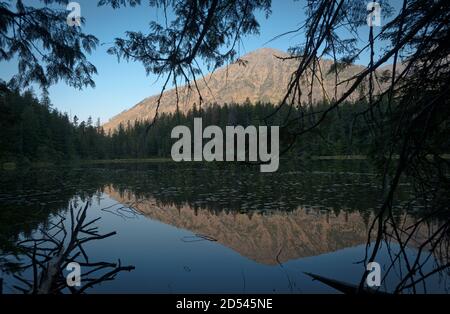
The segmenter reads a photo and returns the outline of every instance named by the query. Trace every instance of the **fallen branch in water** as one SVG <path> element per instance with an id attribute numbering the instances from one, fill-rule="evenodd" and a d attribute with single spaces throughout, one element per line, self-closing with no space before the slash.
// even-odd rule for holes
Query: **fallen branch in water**
<path id="1" fill-rule="evenodd" d="M 99 234 L 96 227 L 92 226 L 100 219 L 100 217 L 85 223 L 89 202 L 75 214 L 73 207 L 69 207 L 70 222 L 66 222 L 66 217 L 60 216 L 58 223 L 50 223 L 51 227 L 46 230 L 40 230 L 41 237 L 20 241 L 18 245 L 30 260 L 29 264 L 22 266 L 20 270 L 32 269 L 32 281 L 16 274 L 12 276 L 25 286 L 14 285 L 15 289 L 27 294 L 53 294 L 62 293 L 66 288 L 72 293 L 80 294 L 102 282 L 113 280 L 119 272 L 133 270 L 135 266 L 122 266 L 120 260 L 116 263 L 100 262 L 90 262 L 88 255 L 83 247 L 86 243 L 111 237 L 117 233 L 113 232 L 105 234 Z M 63 272 L 71 262 L 75 262 L 88 271 L 80 275 L 80 287 L 69 286 Z M 95 275 L 88 279 L 89 275 Z"/>

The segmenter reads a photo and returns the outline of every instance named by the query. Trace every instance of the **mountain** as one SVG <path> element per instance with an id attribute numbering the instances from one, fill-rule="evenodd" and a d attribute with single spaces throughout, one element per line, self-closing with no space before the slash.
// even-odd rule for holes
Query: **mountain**
<path id="1" fill-rule="evenodd" d="M 297 68 L 298 60 L 283 60 L 277 57 L 288 57 L 289 55 L 282 51 L 269 48 L 261 48 L 239 58 L 245 62 L 236 62 L 207 75 L 203 78 L 198 78 L 198 85 L 203 98 L 203 103 L 216 103 L 220 105 L 227 103 L 243 103 L 247 98 L 253 103 L 259 101 L 276 103 L 280 102 L 285 94 L 291 75 Z M 157 102 L 159 95 L 154 95 L 143 100 L 130 109 L 123 112 L 110 119 L 104 126 L 105 130 L 116 129 L 120 123 L 126 125 L 128 121 L 145 120 L 153 119 Z M 334 96 L 334 88 L 335 84 L 334 73 L 328 74 L 334 61 L 322 59 L 319 64 L 322 74 L 316 70 L 316 79 L 323 82 L 323 87 L 319 84 L 315 84 L 312 94 L 313 101 L 320 101 Z M 199 103 L 198 95 L 195 90 L 188 91 L 187 87 L 179 87 L 178 91 L 179 97 L 179 107 L 181 111 L 186 111 L 192 108 L 194 103 Z M 176 101 L 177 97 L 176 90 L 172 89 L 165 92 L 162 99 L 159 112 L 174 112 L 176 108 Z M 351 65 L 340 71 L 339 77 L 342 82 L 363 70 L 364 66 Z M 338 97 L 345 91 L 349 83 L 340 85 L 337 91 Z M 305 102 L 307 99 L 307 82 L 302 82 Z M 357 98 L 356 92 L 349 99 Z"/>

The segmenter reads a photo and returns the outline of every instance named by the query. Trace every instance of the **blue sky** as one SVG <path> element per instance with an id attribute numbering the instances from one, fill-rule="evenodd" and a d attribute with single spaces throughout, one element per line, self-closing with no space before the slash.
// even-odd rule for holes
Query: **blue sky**
<path id="1" fill-rule="evenodd" d="M 80 120 L 86 120 L 90 115 L 95 120 L 100 117 L 102 124 L 113 116 L 131 107 L 146 97 L 159 93 L 164 80 L 156 81 L 156 76 L 147 76 L 142 65 L 138 63 L 122 61 L 118 63 L 117 58 L 106 53 L 114 38 L 123 36 L 124 32 L 128 30 L 147 32 L 149 21 L 162 18 L 162 12 L 147 6 L 144 0 L 143 5 L 133 8 L 128 7 L 115 10 L 108 7 L 97 7 L 97 1 L 91 0 L 78 0 L 81 6 L 81 13 L 86 21 L 82 31 L 95 35 L 99 40 L 101 44 L 88 58 L 97 67 L 98 75 L 94 77 L 96 88 L 86 88 L 81 91 L 68 86 L 61 82 L 49 89 L 50 97 L 54 107 L 63 112 L 67 112 L 72 116 L 77 115 Z M 298 28 L 304 21 L 304 1 L 282 0 L 272 0 L 272 13 L 267 20 L 262 12 L 258 14 L 261 27 L 260 34 L 246 37 L 239 51 L 241 55 L 261 47 L 270 47 L 286 51 L 291 46 L 302 41 L 302 34 L 284 36 L 267 44 L 267 42 L 283 32 Z M 7 80 L 17 71 L 17 66 L 12 62 L 8 63 L 2 62 L 0 66 L 0 77 Z M 367 65 L 367 57 L 363 55 L 358 63 Z M 361 37 L 367 38 L 363 29 Z"/>

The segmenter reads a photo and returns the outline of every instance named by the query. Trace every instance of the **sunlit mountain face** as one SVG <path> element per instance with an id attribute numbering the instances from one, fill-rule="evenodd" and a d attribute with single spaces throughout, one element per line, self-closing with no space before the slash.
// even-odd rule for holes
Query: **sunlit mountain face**
<path id="1" fill-rule="evenodd" d="M 299 64 L 298 60 L 289 59 L 289 54 L 279 50 L 268 48 L 261 48 L 241 56 L 237 62 L 223 67 L 205 75 L 204 79 L 198 79 L 198 86 L 204 106 L 214 104 L 221 105 L 236 103 L 241 104 L 249 101 L 254 104 L 258 102 L 278 104 L 284 98 L 292 74 L 297 68 Z M 335 80 L 333 69 L 333 60 L 321 59 L 318 64 L 315 75 L 318 81 L 313 88 L 310 99 L 313 103 L 340 97 L 346 91 L 354 76 L 365 69 L 362 65 L 350 65 L 339 70 L 339 84 L 335 89 Z M 130 108 L 110 119 L 104 126 L 105 131 L 116 129 L 120 123 L 125 126 L 130 122 L 149 120 L 153 119 L 158 102 L 159 94 L 147 98 Z M 164 92 L 158 111 L 167 113 L 174 112 L 178 109 L 182 112 L 191 111 L 195 104 L 199 107 L 199 98 L 198 91 L 181 86 Z M 351 101 L 359 99 L 359 92 L 353 92 L 347 100 Z M 302 88 L 310 92 L 306 77 L 302 82 Z M 387 84 L 379 82 L 376 86 L 377 92 Z M 389 72 L 389 67 L 379 70 L 380 77 L 385 70 Z M 305 96 L 305 101 L 309 99 Z"/>

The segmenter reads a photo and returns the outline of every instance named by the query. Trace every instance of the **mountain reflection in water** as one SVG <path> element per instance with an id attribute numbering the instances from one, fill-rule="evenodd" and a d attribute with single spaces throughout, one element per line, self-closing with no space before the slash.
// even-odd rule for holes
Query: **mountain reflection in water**
<path id="1" fill-rule="evenodd" d="M 312 293 L 316 292 L 337 293 L 333 289 L 306 276 L 304 271 L 354 284 L 358 284 L 365 267 L 360 261 L 364 258 L 369 227 L 376 207 L 379 191 L 376 180 L 364 166 L 348 164 L 330 171 L 321 167 L 305 173 L 295 165 L 281 168 L 277 173 L 265 175 L 243 168 L 191 167 L 169 164 L 147 165 L 106 165 L 76 169 L 64 169 L 5 173 L 0 178 L 0 261 L 5 293 L 17 293 L 15 272 L 5 266 L 12 256 L 22 254 L 16 245 L 19 241 L 39 236 L 40 230 L 46 231 L 62 217 L 70 221 L 69 205 L 78 208 L 88 204 L 87 221 L 95 220 L 95 226 L 100 233 L 116 232 L 114 236 L 93 241 L 84 247 L 85 254 L 93 261 L 122 261 L 123 265 L 133 265 L 133 271 L 119 273 L 113 280 L 91 287 L 85 292 L 215 293 L 266 293 L 275 292 Z M 426 281 L 426 292 L 446 292 L 449 287 L 448 274 L 433 274 Z M 396 244 L 383 244 L 377 260 L 385 270 L 392 264 L 391 259 L 398 251 Z M 389 290 L 396 285 L 405 266 L 397 263 L 385 282 L 382 290 Z M 415 204 L 410 213 L 398 212 L 399 219 L 412 222 L 420 218 L 420 204 Z M 398 203 L 407 202 L 411 192 L 407 183 L 403 183 L 398 193 Z M 425 237 L 439 224 L 432 222 L 417 233 L 418 238 Z M 433 255 L 424 265 L 425 270 L 433 269 L 437 261 Z M 418 248 L 412 244 L 405 253 L 414 257 Z M 21 275 L 30 278 L 31 274 L 25 272 Z"/>
<path id="2" fill-rule="evenodd" d="M 318 255 L 366 243 L 368 227 L 359 213 L 343 213 L 337 217 L 333 212 L 310 208 L 299 208 L 290 212 L 279 211 L 268 214 L 229 212 L 224 211 L 216 213 L 212 212 L 207 209 L 192 209 L 189 205 L 177 206 L 165 206 L 160 204 L 154 199 L 137 199 L 128 193 L 120 193 L 108 186 L 104 191 L 112 198 L 123 204 L 132 204 L 135 209 L 147 217 L 178 228 L 185 229 L 195 234 L 204 235 L 216 240 L 223 245 L 256 262 L 271 265 L 299 258 Z"/>

